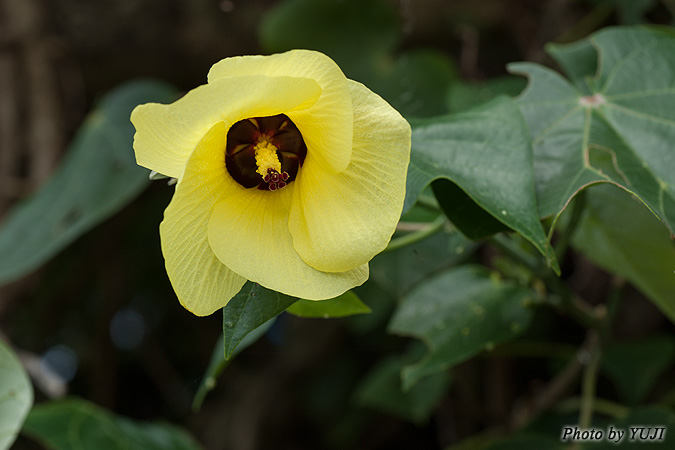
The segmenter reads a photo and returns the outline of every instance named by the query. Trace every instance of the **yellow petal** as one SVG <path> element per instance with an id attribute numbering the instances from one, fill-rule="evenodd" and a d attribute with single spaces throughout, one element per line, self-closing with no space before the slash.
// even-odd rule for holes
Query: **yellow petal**
<path id="1" fill-rule="evenodd" d="M 216 257 L 208 243 L 208 223 L 214 206 L 225 190 L 229 177 L 223 162 L 223 155 L 228 129 L 222 121 L 211 128 L 197 146 L 187 165 L 184 176 L 177 185 L 175 194 L 165 212 L 163 221 L 160 226 L 161 243 L 168 275 L 180 302 L 186 309 L 199 316 L 208 315 L 221 308 L 240 290 L 246 280 L 229 269 Z"/>
<path id="2" fill-rule="evenodd" d="M 394 231 L 402 210 L 405 193 L 407 167 L 409 162 L 411 131 L 408 122 L 395 110 L 382 99 L 362 85 L 350 80 L 349 86 L 352 95 L 354 112 L 354 141 L 351 165 L 343 172 L 338 174 L 328 174 L 309 160 L 300 170 L 296 183 L 290 216 L 289 227 L 295 248 L 305 262 L 316 269 L 324 271 L 344 271 L 364 264 L 386 247 Z"/>
<path id="3" fill-rule="evenodd" d="M 321 272 L 305 264 L 295 251 L 288 227 L 288 217 L 294 182 L 275 192 L 263 191 L 255 188 L 246 190 L 237 195 L 229 195 L 216 205 L 210 220 L 208 233 L 210 246 L 222 262 L 236 273 L 269 289 L 300 298 L 315 300 L 332 298 L 364 282 L 368 277 L 368 266 L 364 265 L 345 272 L 337 273 L 327 273 Z"/>
<path id="4" fill-rule="evenodd" d="M 134 148 L 138 164 L 165 175 L 176 178 L 180 178 L 191 154 L 209 129 L 216 123 L 222 121 L 228 128 L 237 121 L 251 117 L 269 116 L 306 109 L 315 103 L 321 95 L 321 89 L 317 82 L 309 78 L 293 77 L 270 77 L 262 75 L 232 77 L 212 82 L 189 91 L 184 97 L 169 105 L 151 103 L 137 106 L 132 113 L 131 120 L 137 130 L 134 139 Z"/>
<path id="5" fill-rule="evenodd" d="M 301 132 L 308 148 L 308 159 L 314 159 L 325 170 L 334 173 L 340 172 L 346 168 L 351 158 L 352 130 L 353 121 L 351 99 L 346 78 L 338 66 L 327 56 L 319 52 L 307 50 L 293 50 L 289 52 L 267 56 L 243 56 L 224 59 L 213 66 L 208 75 L 209 83 L 233 76 L 252 75 L 285 76 L 311 78 L 321 86 L 322 91 L 321 98 L 312 106 L 304 110 L 285 112 Z"/>

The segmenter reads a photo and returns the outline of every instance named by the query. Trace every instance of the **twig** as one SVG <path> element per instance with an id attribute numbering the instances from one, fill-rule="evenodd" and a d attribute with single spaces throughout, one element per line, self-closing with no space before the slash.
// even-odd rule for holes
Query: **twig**
<path id="1" fill-rule="evenodd" d="M 441 215 L 433 221 L 429 223 L 426 227 L 402 236 L 391 240 L 385 251 L 392 251 L 420 241 L 434 234 L 440 230 L 447 221 L 446 217 Z"/>
<path id="2" fill-rule="evenodd" d="M 517 409 L 513 412 L 510 424 L 510 429 L 519 429 L 524 427 L 542 412 L 553 406 L 564 393 L 568 389 L 577 381 L 583 366 L 577 354 L 568 361 L 568 362 L 561 372 L 549 382 L 547 386 L 535 397 L 528 404 Z"/>
<path id="3" fill-rule="evenodd" d="M 629 413 L 630 409 L 627 407 L 606 399 L 595 398 L 594 405 L 594 411 L 598 413 L 611 417 L 614 419 L 620 419 L 624 417 Z M 579 411 L 581 407 L 583 399 L 577 396 L 568 398 L 558 403 L 554 409 L 557 413 L 564 414 Z"/>
<path id="4" fill-rule="evenodd" d="M 579 353 L 579 358 L 585 366 L 583 370 L 581 392 L 582 390 L 579 420 L 579 427 L 583 429 L 589 428 L 592 422 L 594 408 L 596 388 L 599 371 L 601 357 L 601 346 L 599 332 L 596 330 L 589 330 L 587 341 L 588 345 L 584 353 Z"/>

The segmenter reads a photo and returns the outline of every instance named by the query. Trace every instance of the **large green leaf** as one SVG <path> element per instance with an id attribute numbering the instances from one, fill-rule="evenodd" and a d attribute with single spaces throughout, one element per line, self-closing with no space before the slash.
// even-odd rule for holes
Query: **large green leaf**
<path id="1" fill-rule="evenodd" d="M 573 245 L 598 265 L 608 271 L 624 277 L 632 283 L 652 301 L 656 304 L 665 315 L 675 322 L 675 245 L 666 229 L 641 203 L 630 198 L 628 194 L 613 186 L 597 186 L 587 191 L 587 207 L 579 227 L 573 238 Z"/>
<path id="2" fill-rule="evenodd" d="M 128 118 L 132 110 L 138 104 L 152 101 L 170 102 L 175 94 L 175 90 L 166 84 L 154 81 L 137 81 L 122 85 L 105 96 L 79 129 L 61 165 L 53 176 L 38 192 L 21 203 L 10 213 L 0 228 L 0 284 L 14 280 L 37 268 L 81 235 L 116 212 L 138 195 L 148 182 L 148 171 L 136 165 L 132 148 L 134 129 Z"/>
<path id="3" fill-rule="evenodd" d="M 42 404 L 34 407 L 27 418 L 22 432 L 41 443 L 50 449 L 59 450 L 85 449 L 108 450 L 197 450 L 201 448 L 187 432 L 169 424 L 154 422 L 137 422 L 114 414 L 84 400 L 72 398 L 62 401 Z"/>
<path id="4" fill-rule="evenodd" d="M 519 63 L 508 66 L 512 72 L 528 75 L 530 83 L 518 101 L 528 123 L 533 141 L 537 196 L 541 216 L 558 216 L 575 194 L 590 184 L 602 182 L 615 183 L 636 194 L 664 222 L 671 232 L 675 232 L 675 154 L 672 150 L 675 139 L 675 52 L 675 36 L 671 29 L 633 28 L 608 28 L 571 47 L 552 46 L 552 53 L 571 76 L 571 82 L 549 69 L 532 63 Z M 595 68 L 597 72 L 591 76 L 590 71 Z"/>
<path id="5" fill-rule="evenodd" d="M 450 111 L 454 113 L 469 109 L 494 99 L 502 95 L 515 97 L 521 93 L 526 86 L 526 81 L 523 77 L 507 76 L 493 78 L 485 81 L 479 82 L 455 81 L 449 88 L 447 96 L 447 103 Z"/>
<path id="6" fill-rule="evenodd" d="M 269 12 L 261 23 L 259 34 L 261 43 L 266 52 L 279 52 L 297 48 L 307 48 L 324 52 L 337 62 L 348 77 L 361 82 L 383 97 L 405 116 L 424 117 L 446 113 L 445 92 L 451 81 L 456 78 L 456 72 L 450 59 L 443 53 L 431 50 L 411 50 L 395 55 L 394 51 L 401 41 L 403 34 L 400 20 L 394 8 L 383 0 L 291 0 L 277 3 Z"/>
<path id="7" fill-rule="evenodd" d="M 0 449 L 4 450 L 10 448 L 16 437 L 33 402 L 33 390 L 29 379 L 16 355 L 4 342 L 0 339 Z"/>
<path id="8" fill-rule="evenodd" d="M 233 355 L 236 347 L 248 334 L 279 314 L 299 299 L 267 289 L 258 284 L 248 281 L 236 296 L 231 299 L 223 309 L 223 335 L 224 355 L 227 360 Z"/>
<path id="9" fill-rule="evenodd" d="M 372 311 L 367 305 L 363 303 L 357 295 L 350 291 L 348 291 L 343 294 L 333 299 L 319 301 L 305 300 L 299 300 L 287 308 L 287 312 L 300 317 L 309 318 L 336 318 L 345 317 L 358 314 L 366 314 Z"/>
<path id="10" fill-rule="evenodd" d="M 515 102 L 505 97 L 501 97 L 476 109 L 459 114 L 417 121 L 413 123 L 412 148 L 404 210 L 411 208 L 423 188 L 434 180 L 443 179 L 451 181 L 435 185 L 434 191 L 447 215 L 462 232 L 473 238 L 481 238 L 507 227 L 519 232 L 541 252 L 553 266 L 557 267 L 554 254 L 540 222 L 536 203 L 532 156 L 528 132 L 524 121 Z"/>
<path id="11" fill-rule="evenodd" d="M 482 350 L 492 348 L 496 344 L 510 339 L 527 329 L 531 316 L 530 301 L 532 293 L 527 289 L 501 280 L 482 267 L 465 265 L 433 276 L 410 291 L 404 298 L 389 324 L 389 332 L 420 338 L 426 343 L 429 353 L 415 364 L 407 366 L 402 373 L 404 389 L 408 389 L 424 377 L 444 370 L 477 354 Z"/>

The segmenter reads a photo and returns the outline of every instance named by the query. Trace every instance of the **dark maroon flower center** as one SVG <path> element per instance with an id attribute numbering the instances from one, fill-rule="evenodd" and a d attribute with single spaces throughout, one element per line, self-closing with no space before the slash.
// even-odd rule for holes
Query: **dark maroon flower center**
<path id="1" fill-rule="evenodd" d="M 307 147 L 297 126 L 284 113 L 275 116 L 247 118 L 236 123 L 228 130 L 225 160 L 227 170 L 234 180 L 246 188 L 258 187 L 258 189 L 273 191 L 284 187 L 297 177 L 298 171 L 304 162 L 307 152 Z"/>

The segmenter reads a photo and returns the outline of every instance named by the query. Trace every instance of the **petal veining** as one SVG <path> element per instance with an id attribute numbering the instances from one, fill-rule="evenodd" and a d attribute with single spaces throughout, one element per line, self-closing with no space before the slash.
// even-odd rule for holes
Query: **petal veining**
<path id="1" fill-rule="evenodd" d="M 365 263 L 386 247 L 394 231 L 402 210 L 405 193 L 406 177 L 410 154 L 410 126 L 404 118 L 381 98 L 359 83 L 350 81 L 349 85 L 353 99 L 354 115 L 354 137 L 352 161 L 344 173 L 330 174 L 308 160 L 297 178 L 290 215 L 289 226 L 295 248 L 305 262 L 318 270 L 336 272 L 347 270 Z"/>
<path id="2" fill-rule="evenodd" d="M 163 221 L 160 225 L 161 242 L 167 273 L 179 300 L 186 309 L 199 316 L 209 315 L 226 304 L 241 288 L 246 280 L 229 269 L 215 256 L 208 242 L 208 224 L 214 205 L 226 191 L 229 177 L 222 162 L 222 156 L 228 128 L 220 121 L 211 128 L 197 146 L 185 169 L 185 175 L 177 185 L 175 194 L 165 212 Z"/>
<path id="3" fill-rule="evenodd" d="M 209 224 L 209 242 L 214 252 L 223 263 L 236 273 L 267 288 L 289 295 L 306 299 L 317 300 L 331 298 L 341 294 L 347 290 L 363 283 L 368 278 L 368 268 L 366 264 L 341 273 L 327 273 L 316 270 L 305 263 L 296 252 L 288 228 L 288 219 L 294 182 L 283 189 L 273 192 L 264 191 L 257 189 L 248 189 L 240 195 L 227 196 L 215 206 Z"/>
<path id="4" fill-rule="evenodd" d="M 263 75 L 248 75 L 231 77 L 200 86 L 190 91 L 180 99 L 169 105 L 151 103 L 137 106 L 132 113 L 131 120 L 137 130 L 134 139 L 134 148 L 138 164 L 167 176 L 180 178 L 191 154 L 209 129 L 216 123 L 222 121 L 229 128 L 233 123 L 249 117 L 264 116 L 271 116 L 285 112 L 298 111 L 309 108 L 321 97 L 321 87 L 313 79 L 298 77 L 271 77 Z"/>
<path id="5" fill-rule="evenodd" d="M 235 76 L 258 74 L 274 77 L 281 76 L 311 78 L 321 86 L 322 91 L 321 98 L 312 106 L 303 110 L 285 112 L 298 127 L 302 133 L 308 148 L 309 157 L 316 159 L 317 163 L 329 172 L 338 173 L 346 168 L 351 158 L 352 130 L 353 120 L 351 100 L 346 78 L 337 64 L 324 54 L 308 50 L 292 50 L 284 53 L 267 56 L 256 55 L 227 58 L 215 64 L 209 72 L 209 83 Z"/>

